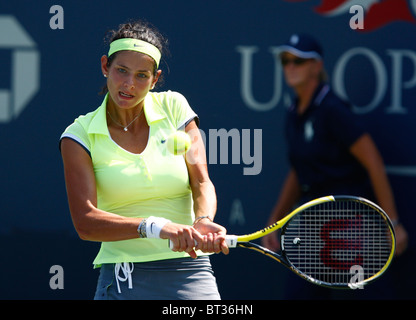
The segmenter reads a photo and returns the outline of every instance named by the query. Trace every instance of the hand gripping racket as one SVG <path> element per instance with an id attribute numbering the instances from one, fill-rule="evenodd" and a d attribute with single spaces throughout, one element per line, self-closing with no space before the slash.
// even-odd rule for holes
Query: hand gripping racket
<path id="1" fill-rule="evenodd" d="M 381 276 L 387 269 L 393 259 L 395 247 L 395 238 L 393 226 L 385 212 L 375 204 L 363 198 L 348 196 L 327 196 L 309 202 L 299 207 L 284 218 L 270 226 L 251 234 L 243 235 L 226 235 L 226 241 L 230 248 L 240 247 L 254 250 L 278 261 L 306 280 L 318 285 L 334 288 L 359 288 Z M 280 240 L 281 250 L 280 254 L 276 253 L 250 241 L 260 238 L 279 229 L 281 230 Z"/>

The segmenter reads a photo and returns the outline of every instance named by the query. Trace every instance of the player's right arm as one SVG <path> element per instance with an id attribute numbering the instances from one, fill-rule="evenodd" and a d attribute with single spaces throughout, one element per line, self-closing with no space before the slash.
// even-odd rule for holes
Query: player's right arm
<path id="1" fill-rule="evenodd" d="M 61 152 L 63 160 L 65 181 L 70 212 L 74 226 L 80 238 L 84 240 L 95 241 L 113 241 L 130 239 L 138 237 L 137 229 L 141 219 L 121 217 L 121 216 L 97 209 L 97 198 L 95 177 L 91 159 L 87 152 L 76 142 L 65 137 L 61 142 Z"/>

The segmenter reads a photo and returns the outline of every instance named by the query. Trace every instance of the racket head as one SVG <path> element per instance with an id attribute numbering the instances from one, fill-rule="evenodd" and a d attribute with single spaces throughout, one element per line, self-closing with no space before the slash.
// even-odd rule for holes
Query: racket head
<path id="1" fill-rule="evenodd" d="M 287 220 L 281 230 L 280 242 L 282 251 L 280 255 L 273 255 L 300 276 L 313 283 L 323 286 L 334 288 L 361 288 L 381 276 L 388 268 L 394 256 L 395 246 L 395 238 L 393 225 L 385 212 L 378 206 L 367 199 L 351 196 L 329 196 L 305 205 Z"/>

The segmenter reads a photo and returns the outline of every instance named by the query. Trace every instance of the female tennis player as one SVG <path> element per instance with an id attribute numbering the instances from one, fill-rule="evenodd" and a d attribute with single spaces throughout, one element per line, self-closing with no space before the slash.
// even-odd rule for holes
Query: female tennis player
<path id="1" fill-rule="evenodd" d="M 167 43 L 163 36 L 150 24 L 139 21 L 124 24 L 110 34 L 109 53 L 101 58 L 102 71 L 106 81 L 106 95 L 101 105 L 95 110 L 77 118 L 62 134 L 60 144 L 70 210 L 74 225 L 80 237 L 85 240 L 103 242 L 93 265 L 101 268 L 95 299 L 220 299 L 208 254 L 222 252 L 227 255 L 228 249 L 225 240 L 226 229 L 213 222 L 216 211 L 216 193 L 207 171 L 204 146 L 198 128 L 198 118 L 183 95 L 176 92 L 151 92 L 161 77 L 160 62 Z M 191 134 L 193 142 L 191 150 L 185 156 L 172 154 L 166 150 L 166 138 L 172 133 L 182 129 Z M 173 251 L 169 248 L 167 238 L 173 243 Z"/>

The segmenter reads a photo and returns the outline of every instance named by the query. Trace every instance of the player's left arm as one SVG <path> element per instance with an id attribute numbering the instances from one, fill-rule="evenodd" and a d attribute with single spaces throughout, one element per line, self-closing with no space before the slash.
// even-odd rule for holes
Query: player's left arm
<path id="1" fill-rule="evenodd" d="M 187 152 L 185 157 L 189 175 L 190 185 L 192 192 L 194 204 L 195 220 L 194 227 L 202 234 L 206 236 L 206 240 L 202 246 L 196 248 L 208 252 L 219 252 L 228 253 L 228 248 L 225 243 L 226 228 L 213 222 L 217 208 L 217 200 L 215 188 L 209 176 L 208 172 L 205 148 L 200 131 L 195 122 L 196 121 L 192 121 L 186 126 L 185 131 L 191 136 L 192 144 L 190 150 Z"/>

